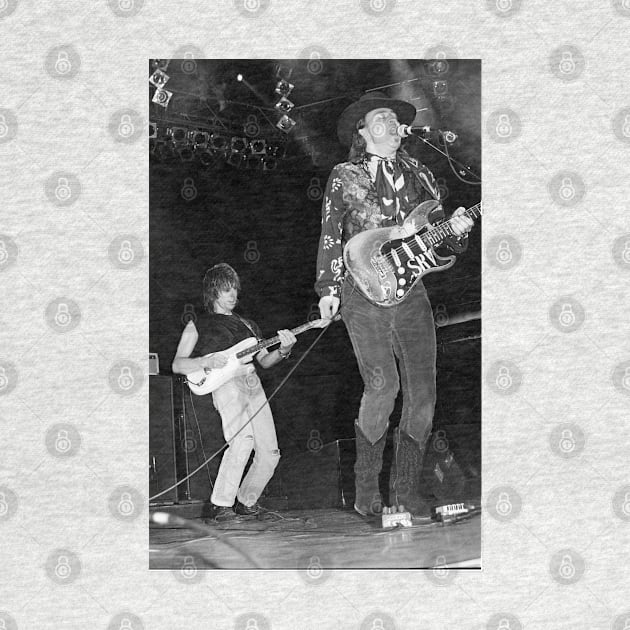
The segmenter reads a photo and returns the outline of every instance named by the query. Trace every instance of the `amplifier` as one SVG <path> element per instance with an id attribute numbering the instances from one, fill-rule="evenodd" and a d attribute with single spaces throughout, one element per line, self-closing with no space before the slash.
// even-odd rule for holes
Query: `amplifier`
<path id="1" fill-rule="evenodd" d="M 157 353 L 153 353 L 149 352 L 149 375 L 159 375 L 159 358 Z"/>

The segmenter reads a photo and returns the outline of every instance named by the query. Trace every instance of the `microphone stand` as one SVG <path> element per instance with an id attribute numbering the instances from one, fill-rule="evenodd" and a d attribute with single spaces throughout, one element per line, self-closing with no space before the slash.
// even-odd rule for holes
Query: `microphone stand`
<path id="1" fill-rule="evenodd" d="M 466 183 L 474 185 L 480 185 L 482 180 L 479 176 L 475 173 L 466 165 L 451 157 L 448 152 L 444 151 L 437 146 L 433 144 L 424 137 L 422 136 L 414 136 L 433 149 L 446 157 L 452 169 L 454 164 L 455 165 L 463 170 L 458 173 L 454 173 L 461 179 L 465 172 L 479 181 L 477 182 L 470 182 L 463 180 Z"/>

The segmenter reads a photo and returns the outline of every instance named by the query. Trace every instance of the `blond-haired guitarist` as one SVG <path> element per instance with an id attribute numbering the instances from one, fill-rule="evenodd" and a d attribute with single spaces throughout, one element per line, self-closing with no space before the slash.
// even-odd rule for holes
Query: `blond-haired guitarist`
<path id="1" fill-rule="evenodd" d="M 280 457 L 273 417 L 260 381 L 253 372 L 253 367 L 249 364 L 240 372 L 212 392 L 213 402 L 221 417 L 224 438 L 229 444 L 223 456 L 210 500 L 214 511 L 214 518 L 219 521 L 234 519 L 236 515 L 253 516 L 260 511 L 257 501 L 273 474 Z M 222 262 L 208 270 L 204 278 L 204 303 L 206 310 L 195 323 L 190 321 L 182 333 L 172 365 L 173 372 L 186 375 L 205 369 L 211 370 L 225 367 L 227 361 L 222 351 L 249 337 L 261 338 L 260 330 L 253 321 L 244 319 L 234 312 L 241 286 L 236 270 Z M 265 348 L 256 354 L 256 361 L 264 368 L 269 368 L 287 358 L 296 342 L 296 336 L 289 330 L 279 330 L 278 335 L 280 346 L 269 353 Z M 242 482 L 242 475 L 252 450 L 255 450 L 254 460 Z"/>

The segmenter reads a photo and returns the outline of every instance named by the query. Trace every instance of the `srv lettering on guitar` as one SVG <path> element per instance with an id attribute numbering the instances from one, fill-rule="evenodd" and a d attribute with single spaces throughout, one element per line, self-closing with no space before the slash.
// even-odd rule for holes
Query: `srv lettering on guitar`
<path id="1" fill-rule="evenodd" d="M 383 306 L 392 306 L 403 301 L 422 276 L 433 271 L 441 271 L 452 266 L 456 260 L 454 255 L 443 257 L 434 250 L 448 237 L 455 236 L 449 220 L 435 225 L 430 224 L 431 215 L 441 208 L 438 201 L 430 200 L 418 205 L 405 221 L 402 227 L 412 234 L 400 237 L 400 227 L 371 229 L 357 234 L 346 243 L 343 255 L 345 266 L 364 295 L 375 304 Z M 464 214 L 470 218 L 478 218 L 482 213 L 481 202 L 466 210 Z"/>

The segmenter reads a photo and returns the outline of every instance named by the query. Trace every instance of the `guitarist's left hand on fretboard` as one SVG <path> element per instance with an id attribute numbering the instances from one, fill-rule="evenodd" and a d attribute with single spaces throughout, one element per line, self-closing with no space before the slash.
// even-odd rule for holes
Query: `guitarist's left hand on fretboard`
<path id="1" fill-rule="evenodd" d="M 454 212 L 450 220 L 453 233 L 457 236 L 465 236 L 472 228 L 474 224 L 471 218 L 465 215 L 466 208 L 462 207 L 458 207 Z"/>
<path id="2" fill-rule="evenodd" d="M 285 329 L 277 330 L 280 343 L 279 348 L 282 348 L 285 354 L 291 351 L 292 347 L 297 341 L 295 334 L 289 330 Z"/>

